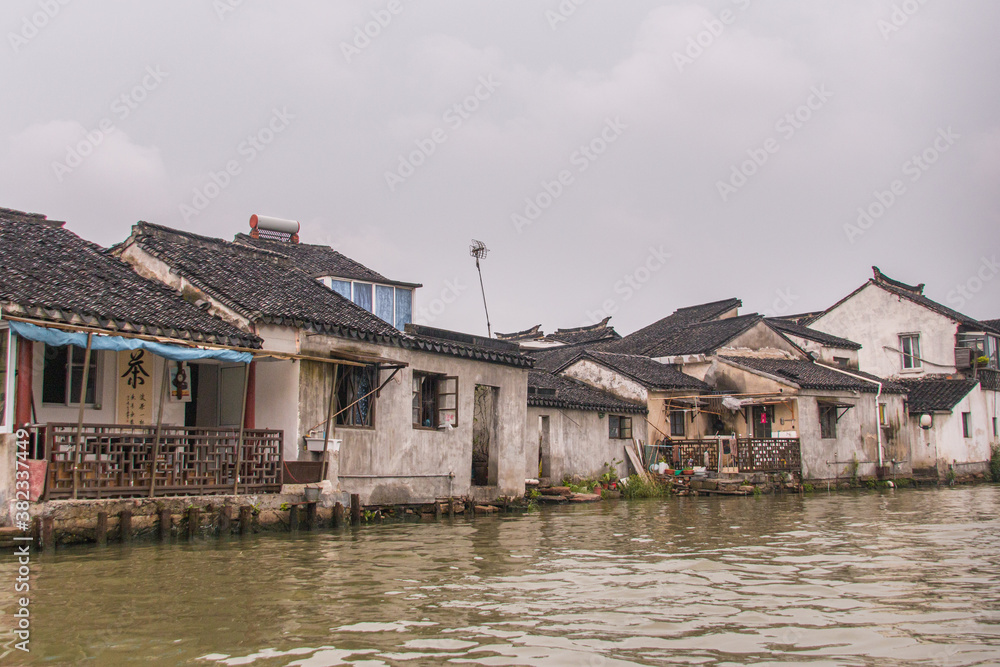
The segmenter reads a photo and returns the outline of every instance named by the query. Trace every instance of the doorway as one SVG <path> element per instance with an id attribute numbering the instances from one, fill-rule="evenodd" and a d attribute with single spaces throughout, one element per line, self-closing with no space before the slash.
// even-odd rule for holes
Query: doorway
<path id="1" fill-rule="evenodd" d="M 540 478 L 551 479 L 551 450 L 550 427 L 550 416 L 540 416 L 538 428 L 539 436 L 539 440 L 538 444 L 539 448 L 539 468 L 538 473 Z"/>
<path id="2" fill-rule="evenodd" d="M 472 486 L 493 486 L 498 483 L 496 455 L 497 403 L 498 388 L 484 385 L 475 385 L 472 455 Z"/>
<path id="3" fill-rule="evenodd" d="M 770 405 L 764 405 L 762 406 L 753 406 L 752 413 L 753 437 L 756 439 L 770 439 L 772 436 L 772 426 L 774 418 L 774 406 Z"/>

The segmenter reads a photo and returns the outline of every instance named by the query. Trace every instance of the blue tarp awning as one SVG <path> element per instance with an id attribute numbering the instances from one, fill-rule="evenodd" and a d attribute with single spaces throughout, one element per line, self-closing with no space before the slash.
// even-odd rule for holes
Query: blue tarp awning
<path id="1" fill-rule="evenodd" d="M 249 363 L 253 360 L 253 354 L 223 349 L 208 349 L 192 348 L 112 335 L 93 334 L 92 349 L 118 351 L 144 349 L 156 355 L 175 361 L 190 361 L 204 359 L 212 359 L 226 362 Z M 72 345 L 86 349 L 88 335 L 84 333 L 64 331 L 11 320 L 7 320 L 12 331 L 19 337 L 57 347 Z"/>

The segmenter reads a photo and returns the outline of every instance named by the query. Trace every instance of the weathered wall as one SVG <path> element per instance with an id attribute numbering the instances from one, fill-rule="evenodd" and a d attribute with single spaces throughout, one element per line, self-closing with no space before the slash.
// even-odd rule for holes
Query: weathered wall
<path id="1" fill-rule="evenodd" d="M 803 358 L 803 352 L 765 323 L 761 321 L 726 344 L 726 346 L 717 352 L 722 356 L 736 354 L 742 350 L 757 350 L 769 349 L 785 351 L 793 355 L 797 358 Z"/>
<path id="2" fill-rule="evenodd" d="M 855 394 L 851 392 L 824 392 L 818 396 L 810 391 L 810 395 L 799 394 L 798 400 L 803 466 L 803 480 L 813 480 L 850 479 L 854 458 L 858 460 L 857 473 L 858 477 L 871 477 L 876 475 L 878 452 L 877 413 L 874 394 Z M 856 406 L 847 411 L 837 424 L 835 440 L 821 438 L 818 397 L 836 400 Z"/>
<path id="3" fill-rule="evenodd" d="M 582 359 L 564 370 L 562 374 L 578 380 L 598 389 L 608 392 L 625 399 L 641 403 L 646 403 L 648 398 L 648 392 L 642 385 L 614 371 L 587 359 Z"/>
<path id="4" fill-rule="evenodd" d="M 298 406 L 294 403 L 299 393 L 300 369 L 303 362 L 284 360 L 258 360 L 256 368 L 256 394 L 255 427 L 261 429 L 278 429 L 284 431 L 284 456 L 286 460 L 298 460 L 302 458 L 299 453 L 303 446 L 302 435 L 299 431 Z"/>
<path id="5" fill-rule="evenodd" d="M 786 336 L 808 353 L 815 353 L 817 359 L 823 363 L 830 365 L 837 365 L 839 362 L 835 360 L 836 358 L 847 359 L 847 367 L 850 369 L 859 369 L 859 355 L 858 350 L 847 348 L 843 348 L 830 346 L 789 333 L 785 333 Z"/>
<path id="6" fill-rule="evenodd" d="M 11 521 L 11 514 L 9 510 L 11 503 L 15 498 L 15 483 L 17 443 L 15 434 L 0 434 L 0 526 L 8 526 Z"/>
<path id="7" fill-rule="evenodd" d="M 999 440 L 993 434 L 993 418 L 997 416 L 996 392 L 984 391 L 978 385 L 955 406 L 951 413 L 933 413 L 932 429 L 926 430 L 919 427 L 920 414 L 909 415 L 905 430 L 912 443 L 913 454 L 912 468 L 934 468 L 942 479 L 953 465 L 958 476 L 984 472 L 991 453 L 991 445 Z M 972 437 L 965 439 L 962 424 L 962 412 L 970 412 L 972 416 Z"/>
<path id="8" fill-rule="evenodd" d="M 683 396 L 690 396 L 696 392 L 689 391 L 676 391 L 672 392 L 656 391 L 651 391 L 648 398 L 649 443 L 654 443 L 670 437 L 670 424 L 667 407 L 667 401 L 670 397 Z M 705 413 L 695 414 L 693 419 L 691 409 L 675 403 L 674 409 L 686 409 L 685 416 L 685 434 L 682 439 L 699 439 L 711 433 L 712 416 Z"/>
<path id="9" fill-rule="evenodd" d="M 340 486 L 346 493 L 359 493 L 366 504 L 384 504 L 431 501 L 437 497 L 471 495 L 472 437 L 475 385 L 498 387 L 496 442 L 491 452 L 491 461 L 496 461 L 496 484 L 477 493 L 494 496 L 523 496 L 525 487 L 525 458 L 524 449 L 527 405 L 527 370 L 455 357 L 347 342 L 340 339 L 316 336 L 304 342 L 303 354 L 328 355 L 334 348 L 384 356 L 409 363 L 382 392 L 375 407 L 375 429 L 337 427 L 332 437 L 343 440 L 339 456 Z M 412 379 L 414 371 L 459 376 L 458 427 L 433 431 L 414 429 L 412 425 Z M 303 360 L 300 371 L 298 433 L 303 434 L 316 425 L 325 422 L 332 371 L 330 366 Z M 416 476 L 407 478 L 363 479 L 353 475 Z M 415 477 L 421 475 L 446 475 L 454 473 L 454 479 Z M 380 378 L 384 381 L 391 372 L 383 371 Z"/>
<path id="10" fill-rule="evenodd" d="M 860 369 L 882 377 L 950 373 L 955 372 L 954 359 L 957 324 L 948 318 L 888 292 L 873 284 L 869 284 L 856 295 L 822 316 L 809 326 L 815 329 L 853 340 L 863 346 L 859 354 Z M 926 363 L 922 369 L 903 371 L 900 353 L 883 349 L 887 346 L 898 350 L 900 333 L 920 333 L 921 357 L 940 365 L 931 366 Z"/>
<path id="11" fill-rule="evenodd" d="M 527 478 L 539 477 L 540 418 L 549 417 L 550 469 L 549 477 L 553 484 L 573 475 L 593 479 L 606 472 L 605 463 L 615 463 L 619 476 L 625 476 L 626 470 L 624 447 L 630 440 L 610 439 L 608 415 L 600 416 L 598 412 L 590 411 L 529 407 L 527 413 L 528 424 L 525 451 L 525 474 Z M 633 438 L 646 442 L 647 434 L 645 416 L 641 414 L 622 415 L 632 418 Z"/>

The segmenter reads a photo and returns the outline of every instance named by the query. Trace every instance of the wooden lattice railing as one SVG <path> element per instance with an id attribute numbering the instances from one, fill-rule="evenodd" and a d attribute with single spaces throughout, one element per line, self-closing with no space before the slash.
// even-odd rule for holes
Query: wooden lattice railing
<path id="1" fill-rule="evenodd" d="M 796 438 L 753 439 L 739 438 L 736 443 L 737 460 L 740 472 L 801 472 L 801 451 L 800 440 Z M 711 470 L 718 470 L 720 443 L 715 439 L 695 440 L 675 440 L 663 439 L 650 449 L 655 449 L 654 457 L 661 457 L 671 465 L 686 466 L 690 464 L 696 466 L 705 466 Z"/>
<path id="2" fill-rule="evenodd" d="M 234 493 L 279 492 L 282 483 L 283 432 L 278 430 L 245 430 L 244 434 L 238 488 L 236 482 L 237 448 L 239 428 L 191 428 L 163 426 L 157 445 L 156 426 L 103 425 L 85 424 L 82 430 L 82 452 L 76 449 L 77 425 L 56 423 L 44 425 L 44 456 L 48 463 L 45 497 L 51 499 L 68 498 L 74 495 L 74 467 L 79 472 L 75 482 L 77 498 L 149 497 L 152 493 L 158 496 Z"/>

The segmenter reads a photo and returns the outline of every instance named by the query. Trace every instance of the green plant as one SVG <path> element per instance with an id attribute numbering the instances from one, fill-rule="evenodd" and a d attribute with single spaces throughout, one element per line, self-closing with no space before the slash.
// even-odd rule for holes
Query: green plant
<path id="1" fill-rule="evenodd" d="M 380 518 L 380 514 L 379 510 L 364 510 L 362 514 L 362 518 L 365 523 L 369 523 L 373 522 L 376 518 Z"/>
<path id="2" fill-rule="evenodd" d="M 537 488 L 533 488 L 528 490 L 526 494 L 526 498 L 530 501 L 536 500 L 542 496 L 542 494 Z"/>
<path id="3" fill-rule="evenodd" d="M 762 489 L 758 486 L 753 486 L 753 496 L 758 497 L 762 495 L 763 493 Z"/>
<path id="4" fill-rule="evenodd" d="M 598 481 L 603 484 L 609 484 L 617 481 L 618 477 L 617 466 L 621 464 L 624 461 L 615 459 L 610 462 L 605 462 L 604 465 L 605 472 L 599 476 Z"/>
<path id="5" fill-rule="evenodd" d="M 956 479 L 956 474 L 954 468 L 950 468 L 946 476 L 946 480 L 949 486 L 954 486 Z"/>
<path id="6" fill-rule="evenodd" d="M 852 460 L 848 465 L 847 471 L 850 478 L 851 486 L 856 487 L 859 485 L 859 478 L 858 474 L 859 468 L 859 464 L 856 453 L 852 459 Z"/>
<path id="7" fill-rule="evenodd" d="M 868 489 L 873 490 L 877 488 L 878 488 L 878 484 L 876 480 L 874 479 L 869 479 L 865 480 L 865 485 Z"/>
<path id="8" fill-rule="evenodd" d="M 913 479 L 905 478 L 900 478 L 895 481 L 897 488 L 908 488 L 914 485 Z"/>
<path id="9" fill-rule="evenodd" d="M 814 492 L 814 488 L 813 484 L 807 482 L 803 484 L 803 492 L 807 493 L 811 493 Z"/>
<path id="10" fill-rule="evenodd" d="M 288 511 L 291 509 L 291 505 L 289 503 L 285 502 L 280 505 L 279 508 L 280 511 Z"/>
<path id="11" fill-rule="evenodd" d="M 661 498 L 669 496 L 671 492 L 671 486 L 654 480 L 648 480 L 637 475 L 631 475 L 627 480 L 627 482 L 622 490 L 622 494 L 625 499 L 629 500 L 649 498 Z"/>
<path id="12" fill-rule="evenodd" d="M 991 458 L 989 464 L 989 477 L 994 482 L 1000 482 L 1000 444 L 994 444 L 991 449 Z"/>

